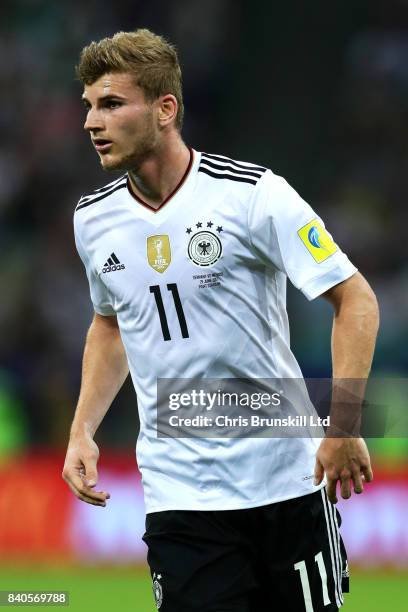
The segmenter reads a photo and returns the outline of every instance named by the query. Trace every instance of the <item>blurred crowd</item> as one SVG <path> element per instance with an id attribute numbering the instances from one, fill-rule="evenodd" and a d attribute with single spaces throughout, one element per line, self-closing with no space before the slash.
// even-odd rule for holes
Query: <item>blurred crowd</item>
<path id="1" fill-rule="evenodd" d="M 407 243 L 408 210 L 405 191 L 408 172 L 408 2 L 400 0 L 361 2 L 358 12 L 349 14 L 335 1 L 331 18 L 320 0 L 307 13 L 261 1 L 255 14 L 243 0 L 181 0 L 176 3 L 125 1 L 120 2 L 28 0 L 3 0 L 0 27 L 0 84 L 3 96 L 0 118 L 0 242 L 1 246 L 0 353 L 0 455 L 32 444 L 64 448 L 79 386 L 83 342 L 92 314 L 85 275 L 73 243 L 72 214 L 79 196 L 113 179 L 103 174 L 83 128 L 84 111 L 80 101 L 81 88 L 73 72 L 82 46 L 116 31 L 147 27 L 170 38 L 178 48 L 183 69 L 186 110 L 184 137 L 195 149 L 212 151 L 263 164 L 284 175 L 322 217 L 340 245 L 371 282 L 380 300 L 382 323 L 374 369 L 379 375 L 404 376 L 408 365 L 408 280 Z M 330 310 L 320 299 L 307 306 L 302 295 L 292 290 L 289 297 L 293 345 L 306 376 L 330 376 Z M 138 426 L 134 393 L 128 383 L 99 434 L 108 445 L 132 447 Z"/>

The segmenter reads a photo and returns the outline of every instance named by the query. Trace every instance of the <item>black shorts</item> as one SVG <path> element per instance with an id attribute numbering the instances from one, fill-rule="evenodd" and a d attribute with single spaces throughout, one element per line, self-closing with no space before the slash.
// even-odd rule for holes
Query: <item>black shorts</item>
<path id="1" fill-rule="evenodd" d="M 258 508 L 218 511 L 166 511 L 148 514 L 146 520 L 146 532 L 143 538 L 148 547 L 148 560 L 153 582 L 153 591 L 159 612 L 313 612 L 338 610 L 343 602 L 342 592 L 348 592 L 348 572 L 345 548 L 339 534 L 340 516 L 337 510 L 328 500 L 325 489 L 312 494 Z"/>

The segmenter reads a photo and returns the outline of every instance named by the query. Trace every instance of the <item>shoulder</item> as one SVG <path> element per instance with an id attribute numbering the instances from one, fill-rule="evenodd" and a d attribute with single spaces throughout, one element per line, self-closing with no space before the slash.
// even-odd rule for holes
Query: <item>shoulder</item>
<path id="1" fill-rule="evenodd" d="M 91 205 L 95 204 L 106 198 L 107 198 L 117 191 L 127 187 L 127 173 L 114 181 L 109 183 L 108 184 L 96 189 L 88 194 L 82 195 L 78 202 L 76 206 L 75 211 L 76 212 Z"/>
<path id="2" fill-rule="evenodd" d="M 198 171 L 204 174 L 213 181 L 227 181 L 236 183 L 249 188 L 256 186 L 259 181 L 267 170 L 265 167 L 248 162 L 240 161 L 221 155 L 202 152 L 200 161 Z"/>

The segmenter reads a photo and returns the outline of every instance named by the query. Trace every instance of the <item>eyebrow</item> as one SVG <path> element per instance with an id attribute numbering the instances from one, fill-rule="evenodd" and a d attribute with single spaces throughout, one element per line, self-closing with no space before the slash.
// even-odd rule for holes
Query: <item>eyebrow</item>
<path id="1" fill-rule="evenodd" d="M 114 94 L 110 93 L 111 94 L 106 94 L 99 97 L 98 96 L 97 102 L 102 101 L 110 99 L 117 99 L 126 100 L 125 96 L 122 96 L 118 94 Z M 86 98 L 85 94 L 82 94 L 81 99 L 84 102 L 88 102 L 89 104 L 89 100 Z"/>

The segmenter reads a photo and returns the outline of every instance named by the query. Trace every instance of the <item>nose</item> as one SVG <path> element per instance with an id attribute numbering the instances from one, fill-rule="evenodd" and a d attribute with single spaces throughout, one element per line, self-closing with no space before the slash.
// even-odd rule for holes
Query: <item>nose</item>
<path id="1" fill-rule="evenodd" d="M 84 129 L 89 132 L 96 131 L 103 129 L 103 123 L 101 113 L 97 109 L 93 108 L 89 108 L 84 125 Z"/>

